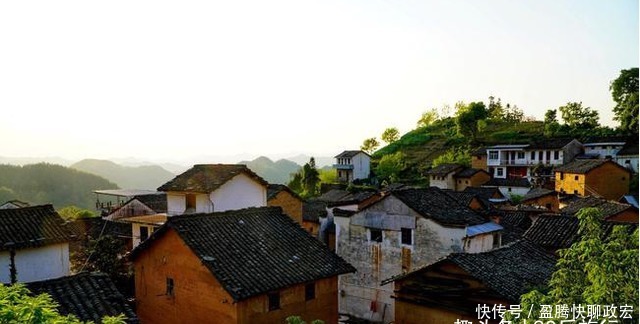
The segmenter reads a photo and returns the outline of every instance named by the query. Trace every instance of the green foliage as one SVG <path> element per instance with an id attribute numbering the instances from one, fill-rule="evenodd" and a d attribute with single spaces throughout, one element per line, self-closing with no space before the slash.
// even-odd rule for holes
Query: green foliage
<path id="1" fill-rule="evenodd" d="M 381 139 L 387 143 L 392 143 L 398 140 L 399 136 L 399 132 L 397 128 L 393 127 L 394 128 L 389 128 L 385 129 L 385 130 L 381 136 Z"/>
<path id="2" fill-rule="evenodd" d="M 510 199 L 511 203 L 516 204 L 516 205 L 521 203 L 524 197 L 524 196 L 516 194 L 510 194 L 509 201 Z"/>
<path id="3" fill-rule="evenodd" d="M 304 198 L 312 197 L 317 195 L 319 191 L 319 186 L 321 181 L 319 172 L 316 167 L 314 157 L 311 157 L 309 162 L 307 163 L 295 173 L 292 176 L 292 180 L 288 183 L 288 187 L 293 190 L 297 193 Z"/>
<path id="4" fill-rule="evenodd" d="M 380 144 L 379 143 L 375 137 L 371 138 L 369 138 L 364 140 L 362 145 L 361 146 L 361 150 L 370 154 L 373 153 Z"/>
<path id="5" fill-rule="evenodd" d="M 300 195 L 303 191 L 302 180 L 302 174 L 301 169 L 298 171 L 291 175 L 291 179 L 287 185 L 288 187 Z"/>
<path id="6" fill-rule="evenodd" d="M 36 296 L 32 296 L 29 290 L 23 284 L 17 284 L 13 285 L 0 285 L 0 323 L 5 324 L 17 324 L 42 323 L 61 324 L 63 323 L 76 324 L 84 323 L 71 315 L 65 316 L 61 315 L 56 309 L 57 305 L 49 295 L 43 294 Z M 101 323 L 108 324 L 125 324 L 124 315 L 112 317 L 104 317 Z"/>
<path id="7" fill-rule="evenodd" d="M 572 129 L 590 129 L 595 128 L 599 126 L 598 122 L 599 118 L 598 111 L 592 109 L 588 107 L 583 107 L 581 102 L 570 102 L 563 106 L 558 108 L 561 114 L 563 120 L 566 125 Z"/>
<path id="8" fill-rule="evenodd" d="M 442 164 L 452 163 L 459 164 L 467 167 L 471 167 L 471 156 L 469 151 L 465 149 L 451 149 L 434 159 L 432 163 L 432 167 L 436 167 Z"/>
<path id="9" fill-rule="evenodd" d="M 286 323 L 287 324 L 306 324 L 306 322 L 299 316 L 290 316 L 285 319 Z M 310 323 L 313 324 L 324 324 L 324 321 L 320 320 L 314 320 Z"/>
<path id="10" fill-rule="evenodd" d="M 504 110 L 502 106 L 501 100 L 499 97 L 496 101 L 495 97 L 491 96 L 489 98 L 489 102 L 487 106 L 487 108 L 488 118 L 492 119 L 497 120 L 501 119 L 504 113 Z"/>
<path id="11" fill-rule="evenodd" d="M 417 123 L 417 128 L 426 127 L 432 125 L 433 123 L 439 119 L 438 113 L 436 109 L 435 108 L 423 113 Z"/>
<path id="12" fill-rule="evenodd" d="M 613 99 L 616 103 L 616 106 L 612 109 L 615 115 L 614 119 L 620 122 L 620 128 L 624 131 L 631 133 L 638 133 L 638 118 L 639 112 L 638 108 L 639 104 L 638 90 L 639 86 L 638 78 L 639 70 L 638 68 L 632 68 L 627 70 L 622 70 L 618 78 L 611 83 L 610 88 Z"/>
<path id="13" fill-rule="evenodd" d="M 524 112 L 515 105 L 507 104 L 504 110 L 502 118 L 503 121 L 514 123 L 519 123 L 523 121 L 524 117 Z"/>
<path id="14" fill-rule="evenodd" d="M 96 213 L 86 209 L 82 209 L 75 206 L 68 206 L 57 210 L 58 214 L 65 220 L 71 221 L 83 218 L 98 217 Z"/>
<path id="15" fill-rule="evenodd" d="M 475 139 L 478 131 L 478 121 L 480 120 L 487 119 L 488 113 L 483 102 L 473 102 L 468 105 L 464 107 L 459 107 L 456 116 L 456 122 L 458 134 L 471 137 L 471 139 Z"/>
<path id="16" fill-rule="evenodd" d="M 73 269 L 77 272 L 86 271 L 98 271 L 107 274 L 112 277 L 122 277 L 128 275 L 126 260 L 122 257 L 127 251 L 126 247 L 123 241 L 110 235 L 104 235 L 97 239 L 88 241 L 85 247 L 73 254 L 71 260 Z"/>
<path id="17" fill-rule="evenodd" d="M 375 169 L 375 173 L 381 183 L 383 181 L 394 182 L 398 181 L 400 174 L 405 167 L 404 162 L 405 155 L 401 152 L 396 152 L 396 153 L 388 155 L 383 156 L 380 160 L 378 164 Z"/>
<path id="18" fill-rule="evenodd" d="M 534 290 L 522 296 L 521 301 L 522 309 L 530 309 L 532 305 L 538 313 L 541 305 L 634 305 L 634 319 L 638 317 L 638 288 L 638 228 L 632 235 L 628 234 L 627 229 L 621 226 L 615 226 L 610 235 L 605 239 L 601 223 L 604 217 L 598 208 L 584 208 L 577 215 L 580 221 L 579 232 L 580 240 L 574 243 L 570 248 L 558 251 L 560 257 L 557 261 L 556 270 L 553 274 L 549 283 L 548 291 Z"/>
<path id="19" fill-rule="evenodd" d="M 117 185 L 97 176 L 58 165 L 41 163 L 22 166 L 0 165 L 0 184 L 6 190 L 1 190 L 7 198 L 25 201 L 33 205 L 50 203 L 57 207 L 73 205 L 85 209 L 95 209 L 95 196 L 92 191 L 98 189 L 118 189 Z"/>
<path id="20" fill-rule="evenodd" d="M 338 181 L 337 174 L 337 170 L 332 168 L 324 168 L 318 170 L 319 174 L 320 183 L 325 183 L 329 184 L 331 183 L 335 183 Z"/>

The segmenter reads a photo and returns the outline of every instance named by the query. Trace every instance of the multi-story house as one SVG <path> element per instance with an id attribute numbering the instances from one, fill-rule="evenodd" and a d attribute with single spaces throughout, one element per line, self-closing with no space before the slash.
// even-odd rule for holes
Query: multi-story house
<path id="1" fill-rule="evenodd" d="M 618 200 L 628 193 L 631 174 L 629 170 L 610 160 L 577 160 L 568 164 L 561 166 L 555 168 L 555 191 L 560 193 L 581 196 L 586 196 L 593 195 L 612 200 Z"/>
<path id="2" fill-rule="evenodd" d="M 342 182 L 352 182 L 358 179 L 367 179 L 370 174 L 370 156 L 365 152 L 358 150 L 347 150 L 335 156 L 336 162 L 332 167 L 337 170 L 338 180 Z"/>
<path id="3" fill-rule="evenodd" d="M 603 159 L 608 158 L 612 158 L 617 155 L 618 151 L 622 149 L 625 144 L 626 140 L 624 137 L 598 137 L 596 138 L 590 138 L 583 144 L 584 150 L 585 155 L 597 158 Z"/>
<path id="4" fill-rule="evenodd" d="M 533 168 L 538 165 L 549 166 L 553 166 L 562 165 L 571 162 L 578 155 L 582 152 L 582 144 L 574 139 L 553 139 L 547 141 L 528 144 L 520 144 L 500 145 L 492 146 L 487 148 L 487 164 L 488 172 L 495 178 L 516 178 L 531 177 Z"/>

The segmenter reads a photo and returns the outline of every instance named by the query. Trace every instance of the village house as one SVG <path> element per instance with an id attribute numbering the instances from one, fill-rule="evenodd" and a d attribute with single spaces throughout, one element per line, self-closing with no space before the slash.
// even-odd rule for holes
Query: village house
<path id="1" fill-rule="evenodd" d="M 0 283 L 29 282 L 61 277 L 69 275 L 70 271 L 69 250 L 69 243 L 77 239 L 76 235 L 71 226 L 67 224 L 54 209 L 52 204 L 19 208 L 0 210 Z"/>
<path id="2" fill-rule="evenodd" d="M 555 213 L 559 211 L 559 204 L 558 193 L 553 190 L 546 189 L 542 188 L 535 188 L 527 192 L 522 199 L 521 203 L 525 205 L 542 206 L 546 208 L 550 211 Z"/>
<path id="3" fill-rule="evenodd" d="M 584 152 L 585 156 L 597 159 L 611 159 L 616 156 L 618 152 L 624 147 L 626 141 L 626 137 L 617 136 L 612 137 L 594 137 L 587 139 L 583 145 L 584 147 Z"/>
<path id="4" fill-rule="evenodd" d="M 364 319 L 388 322 L 393 320 L 394 313 L 391 286 L 380 287 L 380 281 L 398 273 L 407 272 L 430 263 L 453 252 L 479 252 L 488 250 L 499 246 L 501 226 L 486 220 L 439 189 L 433 187 L 424 189 L 407 189 L 388 192 L 382 198 L 372 202 L 358 211 L 334 211 L 334 218 L 336 229 L 336 249 L 339 255 L 357 268 L 357 273 L 340 276 L 340 311 Z"/>
<path id="5" fill-rule="evenodd" d="M 309 232 L 313 237 L 318 237 L 320 227 L 321 223 L 321 219 L 326 219 L 327 213 L 326 203 L 319 201 L 306 201 L 303 205 L 303 228 Z"/>
<path id="6" fill-rule="evenodd" d="M 282 208 L 285 214 L 286 214 L 296 221 L 298 224 L 303 225 L 303 208 L 304 200 L 297 194 L 287 186 L 279 184 L 269 184 L 267 191 L 267 206 L 277 206 Z"/>
<path id="7" fill-rule="evenodd" d="M 496 188 L 506 197 L 512 198 L 514 196 L 523 196 L 527 194 L 531 188 L 531 183 L 525 178 L 509 178 L 505 179 L 501 178 L 493 178 L 481 186 L 485 187 Z"/>
<path id="8" fill-rule="evenodd" d="M 370 174 L 370 163 L 371 157 L 366 153 L 360 150 L 347 150 L 335 156 L 336 162 L 332 167 L 337 170 L 338 180 L 341 182 L 351 183 L 355 180 L 367 179 Z"/>
<path id="9" fill-rule="evenodd" d="M 202 323 L 214 321 L 218 323 L 284 323 L 287 316 L 299 315 L 307 322 L 317 319 L 330 323 L 338 323 L 338 275 L 352 272 L 356 270 L 304 230 L 278 207 L 262 207 L 203 214 L 186 215 L 172 217 L 147 240 L 131 252 L 130 257 L 134 264 L 137 310 L 141 323 Z"/>
<path id="10" fill-rule="evenodd" d="M 426 172 L 426 174 L 429 178 L 429 186 L 436 187 L 442 189 L 456 190 L 456 179 L 454 179 L 454 175 L 458 172 L 463 170 L 464 166 L 457 164 L 446 163 L 437 166 L 433 168 Z"/>
<path id="11" fill-rule="evenodd" d="M 638 223 L 639 219 L 639 212 L 638 207 L 628 204 L 596 197 L 589 196 L 587 197 L 578 197 L 574 199 L 566 206 L 559 210 L 561 214 L 575 216 L 581 209 L 591 207 L 597 208 L 603 213 L 604 220 L 617 222 Z"/>
<path id="12" fill-rule="evenodd" d="M 10 200 L 0 205 L 0 209 L 7 209 L 20 208 L 29 207 L 30 205 L 29 203 L 18 200 Z"/>
<path id="13" fill-rule="evenodd" d="M 628 138 L 624 146 L 619 150 L 615 156 L 615 159 L 618 164 L 628 169 L 633 173 L 637 174 L 639 169 L 639 156 L 638 152 L 639 148 L 638 137 L 637 135 L 633 138 Z"/>
<path id="14" fill-rule="evenodd" d="M 132 228 L 131 224 L 126 222 L 105 220 L 105 219 L 98 217 L 89 217 L 87 218 L 80 218 L 72 221 L 71 223 L 79 239 L 70 243 L 70 253 L 72 254 L 87 248 L 91 243 L 91 241 L 99 239 L 100 237 L 108 235 L 118 240 L 120 240 L 129 252 L 133 247 L 133 241 Z"/>
<path id="15" fill-rule="evenodd" d="M 491 180 L 491 176 L 487 172 L 482 169 L 466 168 L 454 174 L 455 184 L 455 191 L 464 191 L 468 187 L 476 187 L 481 186 Z"/>
<path id="16" fill-rule="evenodd" d="M 394 285 L 393 291 L 395 303 L 395 323 L 402 324 L 428 323 L 433 324 L 450 324 L 466 320 L 475 323 L 479 320 L 477 309 L 478 305 L 503 305 L 507 310 L 512 305 L 518 305 L 522 294 L 528 292 L 530 288 L 546 284 L 553 273 L 556 261 L 554 257 L 532 243 L 521 240 L 491 251 L 476 254 L 460 253 L 453 253 L 438 261 L 405 274 L 384 280 L 382 285 Z M 492 316 L 493 322 L 497 323 L 500 319 Z"/>
<path id="17" fill-rule="evenodd" d="M 489 170 L 487 168 L 487 151 L 485 147 L 481 147 L 471 152 L 472 159 L 471 163 L 471 167 L 475 169 L 485 170 Z"/>
<path id="18" fill-rule="evenodd" d="M 165 193 L 157 192 L 145 194 L 137 194 L 110 211 L 111 212 L 102 218 L 108 221 L 125 222 L 131 224 L 132 242 L 133 248 L 149 237 L 151 233 L 166 221 L 167 217 L 167 198 Z"/>
<path id="19" fill-rule="evenodd" d="M 239 209 L 251 207 L 260 207 L 267 206 L 267 187 L 268 183 L 252 171 L 246 165 L 234 164 L 198 164 L 159 187 L 157 191 L 166 192 L 167 198 L 167 216 L 197 213 L 207 213 Z"/>
<path id="20" fill-rule="evenodd" d="M 485 200 L 480 198 L 476 193 L 468 192 L 444 190 L 444 192 L 450 196 L 462 205 L 467 207 L 475 211 L 480 212 L 487 210 L 491 208 L 491 203 Z"/>
<path id="21" fill-rule="evenodd" d="M 582 144 L 574 139 L 567 138 L 565 139 L 555 139 L 536 142 L 529 144 L 519 144 L 499 145 L 487 147 L 487 164 L 488 172 L 495 178 L 515 178 L 532 177 L 532 168 L 538 165 L 551 166 L 562 165 L 573 161 L 576 156 L 582 153 Z"/>
<path id="22" fill-rule="evenodd" d="M 101 323 L 102 318 L 106 316 L 117 316 L 122 314 L 126 323 L 133 324 L 139 322 L 136 314 L 127 302 L 126 298 L 120 293 L 107 274 L 83 272 L 79 274 L 53 279 L 28 283 L 26 286 L 34 296 L 45 293 L 51 296 L 53 300 L 57 305 L 56 310 L 63 315 L 73 315 L 83 322 L 91 321 L 95 323 Z"/>
<path id="23" fill-rule="evenodd" d="M 555 191 L 564 194 L 583 196 L 594 195 L 613 200 L 618 200 L 628 193 L 631 174 L 629 170 L 610 160 L 576 160 L 568 164 L 554 168 L 555 176 Z"/>

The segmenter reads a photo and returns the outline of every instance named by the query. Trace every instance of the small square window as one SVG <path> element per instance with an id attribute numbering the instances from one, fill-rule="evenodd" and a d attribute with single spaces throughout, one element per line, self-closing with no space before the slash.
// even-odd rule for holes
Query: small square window
<path id="1" fill-rule="evenodd" d="M 310 283 L 305 285 L 305 301 L 307 301 L 315 299 L 315 283 Z"/>
<path id="2" fill-rule="evenodd" d="M 533 160 L 535 160 L 535 153 L 533 150 L 530 155 L 530 159 Z"/>
<path id="3" fill-rule="evenodd" d="M 141 226 L 140 229 L 140 239 L 141 241 L 145 241 L 149 236 L 149 232 L 148 227 L 144 226 Z"/>
<path id="4" fill-rule="evenodd" d="M 525 157 L 525 153 L 523 152 L 517 152 L 517 159 L 524 159 Z"/>
<path id="5" fill-rule="evenodd" d="M 412 229 L 408 228 L 401 228 L 401 243 L 404 245 L 412 245 Z"/>
<path id="6" fill-rule="evenodd" d="M 369 229 L 369 238 L 370 242 L 377 242 L 381 243 L 383 240 L 382 234 L 382 230 L 378 229 Z"/>
<path id="7" fill-rule="evenodd" d="M 557 160 L 559 159 L 559 151 L 554 151 L 554 159 Z"/>
<path id="8" fill-rule="evenodd" d="M 268 310 L 271 311 L 272 311 L 280 309 L 280 296 L 279 292 L 276 292 L 272 293 L 268 293 Z"/>
<path id="9" fill-rule="evenodd" d="M 579 177 L 577 174 L 575 177 L 574 175 L 574 180 L 576 180 L 576 182 L 579 178 Z"/>
<path id="10" fill-rule="evenodd" d="M 497 170 L 497 176 L 503 176 L 504 172 L 503 168 L 499 168 L 495 169 Z"/>
<path id="11" fill-rule="evenodd" d="M 166 295 L 169 296 L 173 297 L 174 295 L 174 282 L 173 278 L 166 277 Z"/>
<path id="12" fill-rule="evenodd" d="M 578 190 L 574 190 L 574 194 L 578 195 L 576 194 L 578 194 Z"/>

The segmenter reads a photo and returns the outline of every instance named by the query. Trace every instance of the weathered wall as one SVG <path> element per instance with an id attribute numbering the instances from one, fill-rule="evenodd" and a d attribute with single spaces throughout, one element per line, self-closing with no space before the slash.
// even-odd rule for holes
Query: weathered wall
<path id="1" fill-rule="evenodd" d="M 365 179 L 369 177 L 370 171 L 370 158 L 366 154 L 360 153 L 352 158 L 352 162 L 354 166 L 353 173 L 353 179 L 349 180 L 361 179 Z"/>
<path id="2" fill-rule="evenodd" d="M 475 155 L 472 157 L 471 166 L 472 168 L 479 169 L 487 171 L 487 155 Z"/>
<path id="3" fill-rule="evenodd" d="M 632 169 L 634 173 L 638 173 L 639 167 L 639 159 L 637 155 L 635 156 L 617 156 L 616 158 L 616 162 L 623 167 Z"/>
<path id="4" fill-rule="evenodd" d="M 493 249 L 494 239 L 494 233 L 485 233 L 487 234 L 482 234 L 464 238 L 464 252 L 469 253 L 479 253 L 488 251 Z M 499 233 L 496 235 L 500 235 Z"/>
<path id="5" fill-rule="evenodd" d="M 236 305 L 231 297 L 214 278 L 210 272 L 184 243 L 173 230 L 168 230 L 161 239 L 141 253 L 134 262 L 136 294 L 137 313 L 142 323 L 237 323 Z M 166 295 L 166 279 L 171 277 L 174 281 L 174 296 Z"/>
<path id="6" fill-rule="evenodd" d="M 430 176 L 429 181 L 430 179 L 429 185 L 435 187 L 442 189 L 446 189 L 455 190 L 456 186 L 456 179 L 454 179 L 454 172 L 452 172 L 443 177 L 434 175 Z"/>
<path id="7" fill-rule="evenodd" d="M 555 172 L 555 187 L 556 192 L 563 192 L 569 194 L 576 194 L 584 196 L 585 191 L 585 176 L 577 174 L 569 173 Z"/>
<path id="8" fill-rule="evenodd" d="M 69 243 L 62 243 L 45 246 L 39 248 L 21 249 L 16 251 L 15 256 L 15 264 L 17 272 L 17 282 L 27 282 L 38 281 L 66 276 L 70 274 L 69 251 Z M 3 283 L 10 283 L 10 251 L 2 251 L 0 254 L 0 281 Z"/>
<path id="9" fill-rule="evenodd" d="M 639 221 L 639 217 L 638 210 L 636 209 L 630 208 L 616 215 L 607 218 L 608 221 L 625 222 L 632 223 L 636 223 L 636 225 Z"/>
<path id="10" fill-rule="evenodd" d="M 266 198 L 266 187 L 244 174 L 239 174 L 221 186 L 216 190 L 210 194 L 210 199 L 214 204 L 214 211 L 219 212 L 219 211 L 234 210 L 251 207 L 262 207 L 267 205 Z"/>
<path id="11" fill-rule="evenodd" d="M 523 202 L 523 204 L 528 205 L 543 206 L 548 208 L 553 212 L 559 212 L 559 201 L 557 195 L 548 195 L 534 199 L 528 200 Z"/>
<path id="12" fill-rule="evenodd" d="M 267 206 L 277 206 L 282 208 L 284 213 L 291 217 L 293 219 L 299 224 L 303 224 L 302 216 L 303 202 L 288 192 L 283 190 L 279 192 L 276 196 L 267 201 Z"/>
<path id="13" fill-rule="evenodd" d="M 492 177 L 487 173 L 482 172 L 478 172 L 469 178 L 456 178 L 455 189 L 457 191 L 464 191 L 468 187 L 479 187 L 489 181 Z"/>
<path id="14" fill-rule="evenodd" d="M 630 174 L 629 172 L 613 162 L 603 164 L 599 167 L 592 170 L 586 175 L 586 182 L 587 188 L 595 190 L 598 194 L 604 198 L 617 201 L 629 192 Z"/>

